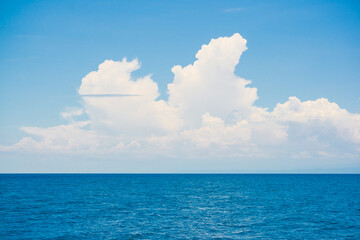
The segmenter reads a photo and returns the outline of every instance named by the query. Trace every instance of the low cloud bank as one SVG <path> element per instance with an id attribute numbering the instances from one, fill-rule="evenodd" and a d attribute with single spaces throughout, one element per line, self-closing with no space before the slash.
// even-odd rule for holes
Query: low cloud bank
<path id="1" fill-rule="evenodd" d="M 107 60 L 100 64 L 97 71 L 90 72 L 82 80 L 78 92 L 82 98 L 82 109 L 71 109 L 60 114 L 69 124 L 47 128 L 35 127 L 21 127 L 28 136 L 12 146 L 0 146 L 1 151 L 20 151 L 40 153 L 110 155 L 114 157 L 124 157 L 128 156 L 145 158 L 166 157 L 182 159 L 191 158 L 233 158 L 240 159 L 265 158 L 313 159 L 318 157 L 337 159 L 359 159 L 360 149 L 360 114 L 351 113 L 324 98 L 313 101 L 301 101 L 295 97 L 289 97 L 287 102 L 277 104 L 273 111 L 255 105 L 257 98 L 257 89 L 251 86 L 251 81 L 235 75 L 234 70 L 246 48 L 246 40 L 238 32 L 232 36 L 213 39 L 196 53 L 196 61 L 184 67 L 180 66 L 173 66 L 174 81 L 168 85 L 168 100 L 158 100 L 159 92 L 157 83 L 152 80 L 151 75 L 136 79 L 132 77 L 131 73 L 141 67 L 137 59 L 129 61 L 125 58 L 121 61 Z M 75 121 L 81 115 L 87 115 L 88 121 Z"/>

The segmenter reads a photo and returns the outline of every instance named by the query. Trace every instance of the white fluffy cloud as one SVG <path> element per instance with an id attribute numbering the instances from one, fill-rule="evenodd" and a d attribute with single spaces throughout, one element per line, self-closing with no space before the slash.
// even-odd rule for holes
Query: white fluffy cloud
<path id="1" fill-rule="evenodd" d="M 346 141 L 356 143 L 360 143 L 360 114 L 352 114 L 345 110 L 340 108 L 336 103 L 330 103 L 327 99 L 323 98 L 312 101 L 301 102 L 297 97 L 290 97 L 288 101 L 283 104 L 278 104 L 275 108 L 272 114 L 273 118 L 284 123 L 291 122 L 309 124 L 313 122 L 319 122 L 328 127 L 335 129 L 338 135 Z"/>
<path id="2" fill-rule="evenodd" d="M 21 141 L 11 146 L 1 146 L 0 150 L 6 151 L 21 150 L 41 152 L 51 152 L 74 153 L 78 151 L 83 152 L 88 151 L 95 152 L 92 150 L 98 146 L 98 136 L 94 131 L 82 129 L 89 123 L 87 122 L 77 122 L 66 125 L 62 125 L 53 127 L 46 128 L 34 127 L 22 127 L 21 130 L 28 134 L 34 137 L 24 137 Z"/>
<path id="3" fill-rule="evenodd" d="M 205 113 L 202 117 L 202 125 L 200 128 L 192 130 L 185 130 L 180 134 L 186 139 L 188 139 L 197 146 L 201 148 L 206 148 L 213 144 L 223 147 L 231 145 L 237 145 L 244 144 L 250 141 L 251 137 L 251 130 L 247 121 L 243 120 L 233 125 L 226 126 L 224 122 L 221 118 L 213 117 L 209 113 Z"/>
<path id="4" fill-rule="evenodd" d="M 173 66 L 174 81 L 168 85 L 168 100 L 158 100 L 159 94 L 157 83 L 152 80 L 150 75 L 136 79 L 132 78 L 131 73 L 140 68 L 139 62 L 135 60 L 129 61 L 125 58 L 121 61 L 107 60 L 99 65 L 98 70 L 90 73 L 83 78 L 78 92 L 82 97 L 83 109 L 72 109 L 61 114 L 63 118 L 69 120 L 69 124 L 50 128 L 28 127 L 21 128 L 32 137 L 25 137 L 17 144 L 10 146 L 0 146 L 1 151 L 21 151 L 84 152 L 116 154 L 137 154 L 143 156 L 175 156 L 179 159 L 193 155 L 212 158 L 215 150 L 223 157 L 236 156 L 243 158 L 261 157 L 272 158 L 276 157 L 299 159 L 319 157 L 331 158 L 345 156 L 352 158 L 358 158 L 360 151 L 360 114 L 350 113 L 324 98 L 301 102 L 297 97 L 290 97 L 287 102 L 278 104 L 272 112 L 254 105 L 257 98 L 257 89 L 248 85 L 252 82 L 233 74 L 242 54 L 247 48 L 245 39 L 238 34 L 211 40 L 209 44 L 203 45 L 196 55 L 196 62 L 185 67 Z M 88 118 L 88 122 L 78 122 L 74 119 L 84 113 Z"/>
<path id="5" fill-rule="evenodd" d="M 171 69 L 174 74 L 174 81 L 168 85 L 169 95 L 169 104 L 174 107 L 179 109 L 183 116 L 187 127 L 193 128 L 200 126 L 203 114 L 208 112 L 213 116 L 221 118 L 226 122 L 233 121 L 234 115 L 240 115 L 244 117 L 248 114 L 250 109 L 257 98 L 257 89 L 246 86 L 252 82 L 239 77 L 234 74 L 235 67 L 238 63 L 241 55 L 247 48 L 245 39 L 238 34 L 234 34 L 231 38 L 226 37 L 211 40 L 208 45 L 203 45 L 196 55 L 197 60 L 192 64 L 182 68 L 181 66 L 175 66 Z"/>
<path id="6" fill-rule="evenodd" d="M 152 80 L 150 76 L 134 80 L 131 77 L 131 73 L 140 68 L 139 61 L 135 60 L 128 62 L 125 57 L 121 62 L 107 60 L 99 65 L 98 71 L 91 72 L 82 79 L 79 94 L 83 95 L 84 106 L 86 113 L 90 118 L 92 127 L 100 131 L 104 130 L 110 133 L 117 134 L 123 136 L 149 136 L 153 134 L 164 134 L 170 131 L 175 131 L 182 126 L 182 120 L 179 118 L 177 109 L 169 106 L 168 103 L 162 100 L 156 100 L 159 95 L 157 84 Z"/>

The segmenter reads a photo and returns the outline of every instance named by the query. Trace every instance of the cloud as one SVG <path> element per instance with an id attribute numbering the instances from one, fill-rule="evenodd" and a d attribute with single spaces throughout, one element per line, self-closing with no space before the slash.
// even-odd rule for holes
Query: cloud
<path id="1" fill-rule="evenodd" d="M 229 145 L 240 145 L 249 142 L 251 138 L 251 131 L 246 120 L 243 120 L 234 125 L 226 126 L 224 122 L 221 118 L 213 117 L 209 113 L 205 113 L 202 117 L 202 125 L 200 128 L 192 130 L 186 130 L 182 132 L 182 136 L 186 139 L 190 139 L 190 141 L 200 148 L 207 148 L 211 145 L 214 144 L 218 146 L 225 147 Z"/>
<path id="2" fill-rule="evenodd" d="M 174 74 L 174 81 L 168 85 L 169 101 L 169 105 L 179 110 L 184 118 L 186 127 L 196 127 L 200 126 L 203 114 L 208 112 L 213 116 L 223 119 L 227 122 L 234 120 L 231 116 L 236 115 L 244 117 L 250 112 L 253 104 L 257 98 L 257 89 L 248 87 L 251 81 L 238 77 L 234 74 L 234 70 L 240 59 L 241 54 L 247 49 L 246 44 L 246 40 L 238 34 L 235 34 L 231 37 L 225 37 L 211 40 L 208 45 L 203 45 L 196 55 L 197 60 L 192 64 L 185 67 L 175 66 L 171 69 Z"/>
<path id="3" fill-rule="evenodd" d="M 225 9 L 224 12 L 228 13 L 233 12 L 237 12 L 242 11 L 245 9 L 243 8 L 228 8 L 230 9 Z"/>
<path id="4" fill-rule="evenodd" d="M 60 114 L 63 119 L 70 121 L 74 121 L 73 118 L 76 117 L 83 115 L 84 113 L 83 109 L 79 108 L 68 108 L 67 111 L 61 112 Z"/>
<path id="5" fill-rule="evenodd" d="M 138 96 L 140 95 L 124 94 L 84 94 L 80 96 L 85 97 L 102 97 L 100 98 L 107 97 L 123 97 L 134 96 Z"/>
<path id="6" fill-rule="evenodd" d="M 310 125 L 316 123 L 321 123 L 325 127 L 329 127 L 335 130 L 338 136 L 349 142 L 356 143 L 360 143 L 360 114 L 353 114 L 348 112 L 344 109 L 342 109 L 335 103 L 331 103 L 325 98 L 318 99 L 314 101 L 309 101 L 301 102 L 297 97 L 290 97 L 288 101 L 282 104 L 277 104 L 272 114 L 275 119 L 282 122 L 295 123 Z"/>
<path id="7" fill-rule="evenodd" d="M 79 150 L 81 153 L 88 152 L 93 152 L 93 149 L 98 147 L 98 138 L 97 134 L 93 131 L 82 129 L 90 123 L 87 122 L 78 122 L 65 125 L 61 125 L 53 127 L 46 128 L 36 127 L 22 127 L 21 130 L 28 134 L 34 137 L 25 137 L 15 144 L 11 146 L 1 146 L 0 150 L 5 151 L 16 151 L 23 150 L 31 152 L 50 152 L 59 153 L 57 152 L 66 153 L 74 153 L 76 154 Z"/>
<path id="8" fill-rule="evenodd" d="M 159 95 L 157 84 L 152 80 L 150 75 L 137 79 L 131 79 L 131 73 L 141 67 L 137 60 L 129 61 L 125 58 L 120 62 L 108 60 L 99 65 L 99 70 L 90 73 L 83 78 L 78 93 L 83 96 L 83 103 L 86 114 L 90 117 L 91 121 L 90 123 L 92 128 L 98 131 L 125 136 L 150 136 L 153 134 L 164 134 L 170 131 L 175 131 L 181 127 L 183 121 L 179 118 L 177 109 L 169 106 L 168 103 L 162 100 L 156 100 Z M 109 95 L 113 96 L 121 94 L 122 97 L 104 97 L 104 95 Z M 98 98 L 86 97 L 90 95 L 99 96 Z"/>
<path id="9" fill-rule="evenodd" d="M 82 99 L 82 109 L 70 109 L 60 114 L 69 124 L 47 128 L 35 127 L 23 127 L 22 130 L 32 137 L 25 137 L 19 142 L 11 146 L 0 146 L 1 151 L 55 152 L 68 154 L 87 152 L 112 156 L 139 158 L 151 158 L 156 157 L 182 160 L 195 158 L 278 159 L 292 159 L 298 161 L 309 159 L 309 165 L 313 159 L 322 158 L 332 159 L 337 158 L 359 159 L 360 151 L 360 114 L 351 113 L 324 98 L 303 102 L 292 96 L 287 102 L 277 104 L 273 111 L 255 105 L 257 98 L 257 89 L 251 86 L 251 81 L 233 74 L 243 52 L 247 50 L 246 41 L 239 33 L 232 36 L 213 39 L 207 44 L 203 45 L 197 53 L 195 62 L 186 66 L 174 66 L 171 70 L 175 77 L 168 87 L 168 100 L 159 100 L 158 84 L 149 75 L 134 79 L 131 74 L 141 67 L 138 60 L 129 61 L 125 58 L 121 61 L 107 60 L 100 64 L 97 70 L 89 73 L 82 80 L 78 92 Z M 88 121 L 75 121 L 81 114 L 88 117 Z"/>

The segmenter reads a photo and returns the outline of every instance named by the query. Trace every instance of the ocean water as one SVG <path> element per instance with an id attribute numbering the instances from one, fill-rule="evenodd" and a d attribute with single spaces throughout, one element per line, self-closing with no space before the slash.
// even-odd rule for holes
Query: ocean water
<path id="1" fill-rule="evenodd" d="M 360 175 L 349 175 L 245 174 L 134 174 L 19 174 L 11 175 L 1 174 L 0 179 L 0 239 L 257 239 L 360 239 Z"/>

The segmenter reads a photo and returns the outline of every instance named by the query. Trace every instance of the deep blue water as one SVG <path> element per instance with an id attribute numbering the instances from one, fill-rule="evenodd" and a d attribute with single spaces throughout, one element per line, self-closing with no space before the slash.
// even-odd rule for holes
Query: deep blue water
<path id="1" fill-rule="evenodd" d="M 0 239 L 212 239 L 231 239 L 254 238 L 277 239 L 360 239 L 360 175 L 256 175 L 199 175 L 195 174 L 163 175 L 155 175 L 65 174 L 36 174 L 24 175 L 20 174 L 10 175 L 2 174 L 0 178 Z"/>

